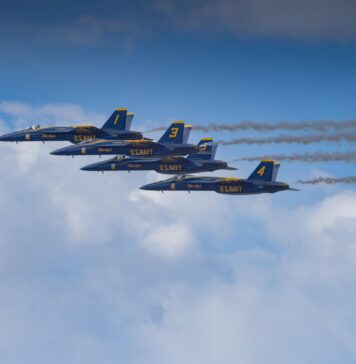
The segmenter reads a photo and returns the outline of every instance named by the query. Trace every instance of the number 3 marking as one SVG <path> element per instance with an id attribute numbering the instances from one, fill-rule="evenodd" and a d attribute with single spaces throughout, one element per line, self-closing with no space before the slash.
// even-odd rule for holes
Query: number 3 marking
<path id="1" fill-rule="evenodd" d="M 170 133 L 169 138 L 176 138 L 179 130 L 179 128 L 175 128 L 177 127 L 173 128 L 172 127 L 171 134 Z"/>

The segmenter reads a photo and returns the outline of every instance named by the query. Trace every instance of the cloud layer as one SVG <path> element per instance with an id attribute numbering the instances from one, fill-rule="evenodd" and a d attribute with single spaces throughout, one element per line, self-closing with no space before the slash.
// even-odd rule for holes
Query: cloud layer
<path id="1" fill-rule="evenodd" d="M 313 40 L 318 39 L 337 40 L 354 40 L 356 35 L 356 28 L 352 15 L 356 11 L 356 6 L 353 2 L 346 0 L 339 1 L 331 0 L 324 1 L 318 0 L 308 1 L 304 0 L 300 1 L 290 0 L 285 1 L 279 0 L 267 0 L 263 1 L 255 0 L 250 1 L 240 0 L 236 1 L 230 0 L 219 1 L 215 0 L 187 2 L 178 0 L 169 7 L 160 2 L 163 9 L 180 23 L 188 26 L 192 29 L 203 29 L 209 33 L 209 28 L 218 31 L 226 32 L 238 36 L 243 36 Z"/>
<path id="2" fill-rule="evenodd" d="M 91 1 L 71 7 L 67 4 L 72 11 L 69 15 L 64 9 L 66 4 L 53 2 L 50 8 L 36 3 L 28 12 L 20 14 L 13 9 L 13 4 L 4 7 L 4 14 L 11 13 L 2 22 L 2 35 L 31 35 L 38 40 L 62 40 L 81 45 L 97 44 L 99 42 L 105 42 L 113 38 L 116 42 L 129 44 L 133 39 L 145 39 L 150 35 L 158 36 L 162 33 L 181 34 L 191 34 L 207 36 L 232 36 L 242 38 L 290 39 L 307 41 L 316 40 L 354 41 L 356 37 L 356 28 L 353 15 L 356 10 L 354 2 L 347 0 L 313 0 L 309 1 L 281 0 L 250 1 L 242 0 L 196 0 L 192 1 L 182 0 L 167 1 L 157 0 L 143 3 L 135 2 L 130 5 L 121 2 L 113 3 L 107 0 L 101 3 L 100 9 Z M 31 13 L 40 10 L 42 15 Z"/>
<path id="3" fill-rule="evenodd" d="M 241 198 L 214 194 L 154 193 L 137 190 L 143 183 L 159 178 L 155 174 L 85 173 L 78 168 L 88 162 L 87 158 L 56 158 L 47 154 L 56 144 L 0 144 L 0 162 L 3 170 L 0 180 L 0 297 L 0 358 L 2 362 L 23 363 L 115 363 L 122 361 L 129 363 L 235 363 L 250 364 L 258 362 L 274 363 L 356 362 L 355 323 L 356 236 L 355 191 L 340 191 L 333 189 L 316 200 L 307 189 L 298 198 L 291 194 Z M 11 108 L 14 121 L 33 106 L 23 104 L 16 116 L 16 108 Z M 39 122 L 48 117 L 36 111 Z"/>

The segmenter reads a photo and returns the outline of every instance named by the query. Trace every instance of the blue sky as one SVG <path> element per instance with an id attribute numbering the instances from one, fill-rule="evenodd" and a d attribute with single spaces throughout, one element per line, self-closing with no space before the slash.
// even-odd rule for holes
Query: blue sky
<path id="1" fill-rule="evenodd" d="M 84 173 L 78 169 L 97 158 L 65 158 L 49 156 L 49 152 L 62 144 L 0 144 L 0 158 L 3 172 L 0 179 L 0 297 L 0 362 L 9 363 L 115 363 L 119 360 L 129 363 L 256 363 L 355 363 L 355 344 L 356 212 L 356 194 L 353 186 L 303 186 L 301 193 L 282 193 L 271 196 L 236 197 L 213 194 L 156 194 L 138 190 L 139 186 L 164 177 L 153 174 Z M 77 3 L 34 1 L 30 5 L 5 0 L 0 16 L 0 133 L 35 123 L 60 124 L 92 122 L 100 126 L 115 107 L 127 107 L 135 113 L 133 129 L 146 130 L 179 118 L 198 126 L 207 123 L 232 123 L 244 120 L 264 121 L 341 120 L 355 118 L 356 27 L 351 15 L 355 9 L 349 2 L 293 1 L 186 1 L 125 3 L 112 1 Z M 217 157 L 228 160 L 250 155 L 313 151 L 353 150 L 353 144 L 320 143 L 316 145 L 219 146 Z M 282 163 L 278 179 L 293 184 L 297 179 L 329 175 L 335 177 L 354 174 L 354 165 L 341 163 L 299 164 Z M 238 162 L 236 176 L 248 176 L 256 163 Z M 237 133 L 208 133 L 216 139 L 229 139 L 243 135 L 259 136 L 252 132 Z M 204 134 L 192 131 L 191 140 L 196 141 Z"/>

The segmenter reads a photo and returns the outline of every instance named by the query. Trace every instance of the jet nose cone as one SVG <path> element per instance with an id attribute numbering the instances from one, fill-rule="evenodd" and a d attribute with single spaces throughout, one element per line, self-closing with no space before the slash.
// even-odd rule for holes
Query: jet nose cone
<path id="1" fill-rule="evenodd" d="M 73 153 L 71 149 L 72 148 L 70 148 L 64 147 L 66 148 L 61 148 L 53 151 L 49 153 L 52 155 L 60 155 L 58 156 L 65 155 L 72 155 Z"/>
<path id="2" fill-rule="evenodd" d="M 117 169 L 117 167 L 115 163 L 115 160 L 112 159 L 101 162 L 93 163 L 94 164 L 87 165 L 81 168 L 81 170 L 90 171 L 102 171 L 100 172 L 109 171 L 113 171 Z"/>
<path id="3" fill-rule="evenodd" d="M 1 136 L 0 137 L 0 141 L 14 141 L 14 137 L 13 133 L 9 133 L 11 134 L 5 134 Z"/>
<path id="4" fill-rule="evenodd" d="M 99 163 L 97 163 L 93 164 L 87 165 L 81 168 L 80 169 L 84 171 L 103 171 L 107 170 L 107 168 Z"/>
<path id="5" fill-rule="evenodd" d="M 148 184 L 140 187 L 141 190 L 156 190 L 155 185 L 155 183 L 151 184 Z"/>
<path id="6" fill-rule="evenodd" d="M 49 153 L 52 155 L 62 155 L 61 150 L 55 150 Z"/>
<path id="7" fill-rule="evenodd" d="M 167 184 L 160 182 L 155 182 L 153 183 L 147 184 L 139 188 L 143 190 L 157 191 L 166 190 L 167 188 Z"/>

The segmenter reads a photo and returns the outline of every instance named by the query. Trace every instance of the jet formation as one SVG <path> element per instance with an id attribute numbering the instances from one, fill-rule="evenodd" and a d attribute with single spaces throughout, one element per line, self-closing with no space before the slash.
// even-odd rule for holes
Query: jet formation
<path id="1" fill-rule="evenodd" d="M 243 179 L 231 177 L 195 176 L 190 174 L 223 170 L 237 170 L 225 161 L 215 159 L 218 144 L 211 138 L 203 138 L 196 144 L 188 143 L 192 126 L 180 121 L 173 122 L 166 130 L 158 141 L 143 137 L 141 132 L 130 130 L 134 114 L 123 108 L 117 108 L 101 128 L 89 125 L 65 126 L 43 126 L 38 125 L 0 136 L 0 141 L 17 143 L 22 142 L 39 141 L 43 143 L 53 141 L 69 141 L 71 145 L 52 151 L 52 155 L 62 156 L 105 155 L 114 155 L 114 157 L 108 160 L 84 166 L 80 170 L 101 172 L 114 171 L 154 171 L 161 174 L 173 175 L 175 176 L 165 180 L 144 185 L 141 189 L 151 191 L 212 191 L 217 193 L 238 195 L 272 193 L 288 190 L 297 191 L 285 183 L 276 181 L 279 167 L 279 163 L 274 161 L 262 161 L 254 171 L 247 179 Z"/>

